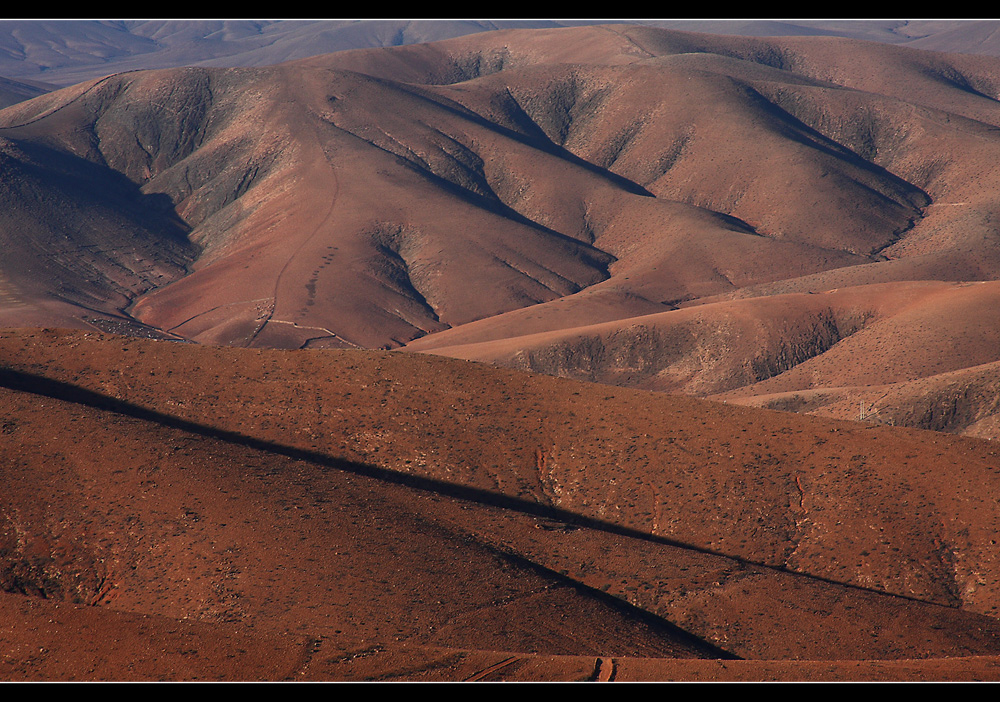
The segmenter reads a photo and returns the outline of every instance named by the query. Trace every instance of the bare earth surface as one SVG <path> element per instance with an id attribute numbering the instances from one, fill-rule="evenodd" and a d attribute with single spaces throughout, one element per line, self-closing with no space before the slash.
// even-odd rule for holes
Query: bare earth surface
<path id="1" fill-rule="evenodd" d="M 478 364 L 399 352 L 238 350 L 74 332 L 11 330 L 0 335 L 3 486 L 0 577 L 6 679 L 398 679 L 645 680 L 836 679 L 995 679 L 1000 646 L 995 552 L 998 458 L 989 441 L 778 413 L 502 370 Z"/>
<path id="2" fill-rule="evenodd" d="M 238 67 L 213 67 L 215 42 L 197 67 L 137 70 L 167 44 L 181 57 L 205 26 L 104 25 L 61 45 L 23 34 L 24 57 L 81 72 L 94 45 L 139 64 L 56 90 L 21 78 L 0 83 L 0 680 L 1000 680 L 1000 456 L 1000 210 L 1000 57 L 927 50 L 991 43 L 982 25 L 887 24 L 878 43 L 850 24 L 804 36 L 725 36 L 627 24 L 489 31 L 424 43 L 411 26 L 348 51 L 298 58 L 308 27 L 284 44 L 264 26 L 228 25 L 217 31 L 248 50 Z"/>
<path id="3" fill-rule="evenodd" d="M 1000 361 L 992 331 L 1000 263 L 995 221 L 1000 119 L 996 56 L 918 50 L 899 44 L 931 36 L 916 25 L 886 28 L 901 41 L 885 43 L 830 36 L 756 37 L 703 34 L 644 26 L 613 24 L 481 32 L 437 42 L 344 51 L 259 67 L 134 70 L 85 81 L 0 110 L 1 236 L 7 253 L 0 265 L 0 325 L 66 327 L 251 348 L 404 348 L 605 383 L 703 396 L 738 403 L 995 438 L 999 411 L 990 365 Z"/>

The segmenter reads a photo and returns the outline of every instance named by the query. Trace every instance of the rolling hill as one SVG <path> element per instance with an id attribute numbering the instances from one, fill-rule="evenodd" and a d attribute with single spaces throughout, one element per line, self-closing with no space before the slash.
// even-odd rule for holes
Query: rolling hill
<path id="1" fill-rule="evenodd" d="M 994 58 L 922 51 L 879 43 L 829 37 L 755 38 L 696 34 L 636 26 L 611 25 L 493 32 L 388 49 L 346 51 L 263 68 L 189 68 L 125 73 L 91 81 L 9 107 L 0 114 L 6 168 L 19 175 L 6 185 L 4 236 L 12 253 L 2 268 L 5 325 L 71 326 L 239 346 L 435 349 L 536 370 L 758 403 L 765 397 L 838 388 L 836 416 L 852 417 L 861 386 L 908 382 L 999 360 L 987 345 L 949 344 L 959 319 L 991 305 L 992 285 L 964 288 L 952 326 L 934 326 L 945 299 L 923 297 L 932 308 L 889 323 L 879 310 L 932 282 L 957 284 L 998 278 L 994 177 L 998 123 Z M 938 329 L 943 359 L 908 374 L 868 367 L 863 384 L 834 368 L 860 340 L 881 338 L 885 336 Z M 832 370 L 794 381 L 785 373 L 819 355 Z M 992 397 L 964 411 L 988 434 Z M 680 336 L 667 355 L 651 337 L 668 328 Z M 833 290 L 852 299 L 844 310 L 812 295 Z M 760 332 L 733 323 L 751 310 Z M 899 420 L 930 426 L 900 407 Z"/>
<path id="2" fill-rule="evenodd" d="M 984 440 L 794 415 L 509 371 L 473 363 L 400 352 L 242 350 L 71 332 L 7 331 L 0 335 L 3 418 L 3 617 L 9 677 L 148 679 L 423 679 L 590 679 L 794 677 L 815 668 L 834 679 L 993 676 L 1000 644 L 995 576 L 997 452 Z M 168 653 L 154 664 L 146 650 L 155 644 Z M 24 626 L 47 616 L 51 627 Z"/>
<path id="3" fill-rule="evenodd" d="M 107 65 L 120 68 L 0 108 L 0 566 L 2 679 L 510 680 L 995 679 L 1000 643 L 997 535 L 1000 330 L 1000 191 L 1000 58 L 912 48 L 975 38 L 982 27 L 886 23 L 880 42 L 857 38 L 872 26 L 798 27 L 799 36 L 720 35 L 633 24 L 501 28 L 451 26 L 452 38 L 427 42 L 420 25 L 336 27 L 353 49 L 312 56 L 315 25 L 147 23 L 99 25 L 48 48 L 69 76 L 114 37 Z M 201 64 L 145 70 L 140 61 L 185 56 L 197 44 Z"/>

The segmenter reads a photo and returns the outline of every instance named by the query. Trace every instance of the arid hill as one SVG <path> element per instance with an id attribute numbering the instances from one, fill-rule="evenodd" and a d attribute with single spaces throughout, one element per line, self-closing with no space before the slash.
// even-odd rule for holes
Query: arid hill
<path id="1" fill-rule="evenodd" d="M 722 405 L 689 398 L 575 382 L 420 354 L 350 350 L 300 351 L 232 349 L 74 332 L 8 330 L 0 333 L 0 402 L 3 416 L 0 635 L 5 642 L 4 679 L 803 679 L 815 672 L 819 679 L 995 679 L 1000 645 L 995 553 L 998 456 L 988 441 Z"/>
<path id="2" fill-rule="evenodd" d="M 892 385 L 925 381 L 930 406 L 955 404 L 955 387 L 932 378 L 998 361 L 990 332 L 974 325 L 980 314 L 991 315 L 998 274 L 994 174 L 1000 162 L 997 58 L 932 52 L 836 37 L 749 38 L 620 25 L 497 31 L 388 49 L 358 49 L 263 68 L 174 68 L 98 78 L 0 110 L 0 155 L 5 177 L 1 234 L 8 254 L 0 265 L 0 324 L 72 327 L 252 348 L 396 348 L 451 354 L 574 377 L 855 418 L 868 406 L 911 391 Z M 909 405 L 868 407 L 910 425 L 992 436 L 997 396 L 975 390 L 943 421 Z"/>
<path id="3" fill-rule="evenodd" d="M 996 282 L 954 283 L 924 281 L 849 287 L 813 293 L 790 293 L 713 302 L 668 312 L 550 331 L 535 330 L 539 316 L 526 309 L 503 324 L 490 319 L 416 341 L 406 348 L 604 383 L 702 396 L 724 401 L 974 435 L 996 439 L 1000 403 L 994 369 L 1000 359 Z"/>
<path id="4" fill-rule="evenodd" d="M 160 68 L 95 77 L 0 109 L 0 646 L 0 679 L 525 680 L 996 679 L 1000 653 L 1000 462 L 993 440 L 1000 429 L 1000 244 L 996 226 L 1000 156 L 1000 58 L 892 46 L 930 35 L 918 26 L 889 25 L 884 43 L 819 35 L 755 38 L 615 24 L 490 31 L 438 41 L 324 54 L 267 66 Z M 179 58 L 209 25 L 102 25 L 95 33 L 47 46 L 73 71 L 116 30 L 138 31 L 108 56 L 151 57 L 169 44 Z M 282 49 L 308 42 L 308 32 L 257 46 L 274 27 L 230 24 L 203 46 L 207 62 L 223 47 Z"/>
<path id="5" fill-rule="evenodd" d="M 265 69 L 185 69 L 122 74 L 48 95 L 4 111 L 2 136 L 22 149 L 35 145 L 109 169 L 152 197 L 145 210 L 170 202 L 201 249 L 189 276 L 119 310 L 189 338 L 247 344 L 247 336 L 213 325 L 211 308 L 240 308 L 253 337 L 323 335 L 363 345 L 396 344 L 425 333 L 600 286 L 663 304 L 860 264 L 868 282 L 906 276 L 967 278 L 995 272 L 995 253 L 967 221 L 978 212 L 973 199 L 962 207 L 943 206 L 974 197 L 988 177 L 993 102 L 984 95 L 993 59 L 935 54 L 841 40 L 755 40 L 611 26 L 504 32 L 389 50 L 344 52 Z M 340 278 L 373 308 L 353 314 L 339 310 L 363 304 L 337 292 Z M 875 60 L 888 65 L 875 80 L 857 69 Z M 480 295 L 467 295 L 470 268 L 477 274 Z M 924 257 L 954 256 L 932 272 Z M 256 318 L 251 309 L 272 306 L 275 312 Z M 372 329 L 354 332 L 362 316 Z M 337 311 L 322 302 L 337 297 Z"/>

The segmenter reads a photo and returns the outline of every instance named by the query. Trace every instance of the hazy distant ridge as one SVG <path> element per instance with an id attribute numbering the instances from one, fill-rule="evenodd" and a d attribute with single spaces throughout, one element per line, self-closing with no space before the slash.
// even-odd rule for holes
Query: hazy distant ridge
<path id="1" fill-rule="evenodd" d="M 260 66 L 344 50 L 424 43 L 497 29 L 554 27 L 620 22 L 616 20 L 355 20 L 333 19 L 319 20 L 0 20 L 0 76 L 35 79 L 65 86 L 119 71 L 184 66 Z M 937 51 L 1000 55 L 1000 22 L 992 20 L 836 20 L 814 21 L 786 20 L 627 20 L 631 23 L 688 31 L 746 36 L 833 36 L 900 44 Z"/>

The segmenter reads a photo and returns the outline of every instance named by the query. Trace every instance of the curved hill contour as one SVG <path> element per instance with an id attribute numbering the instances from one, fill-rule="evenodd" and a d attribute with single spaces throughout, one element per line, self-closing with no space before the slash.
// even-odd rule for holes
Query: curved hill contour
<path id="1" fill-rule="evenodd" d="M 0 133 L 20 162 L 43 147 L 62 170 L 89 170 L 91 182 L 133 184 L 138 212 L 174 227 L 191 243 L 183 271 L 141 283 L 123 301 L 70 298 L 60 314 L 66 323 L 140 324 L 166 334 L 212 343 L 290 347 L 319 344 L 394 347 L 433 332 L 578 295 L 580 311 L 620 306 L 619 318 L 670 308 L 682 301 L 841 272 L 858 284 L 908 279 L 981 279 L 995 276 L 997 259 L 988 216 L 996 118 L 990 58 L 942 54 L 840 39 L 750 39 L 621 26 L 512 30 L 388 50 L 343 52 L 260 69 L 179 69 L 123 73 L 15 105 L 0 115 Z M 97 192 L 60 220 L 35 222 L 18 236 L 83 248 L 70 223 L 83 210 L 108 206 Z M 49 301 L 46 292 L 23 289 L 6 270 L 8 296 L 26 322 Z M 164 265 L 158 251 L 138 251 L 143 266 Z M 101 250 L 124 246 L 106 226 Z M 121 263 L 98 261 L 98 282 Z M 11 214 L 34 206 L 26 199 L 9 201 Z M 874 62 L 884 67 L 876 77 L 862 71 Z M 52 256 L 50 243 L 33 256 Z"/>
<path id="2" fill-rule="evenodd" d="M 818 679 L 995 679 L 1000 647 L 996 439 L 1000 429 L 997 180 L 1000 151 L 1000 60 L 825 36 L 752 38 L 619 25 L 498 31 L 388 49 L 358 49 L 261 67 L 134 70 L 90 80 L 0 109 L 0 241 L 0 636 L 4 679 Z"/>

